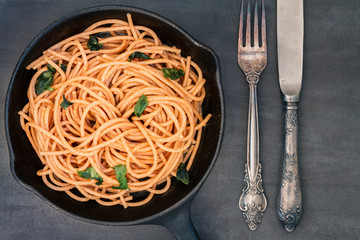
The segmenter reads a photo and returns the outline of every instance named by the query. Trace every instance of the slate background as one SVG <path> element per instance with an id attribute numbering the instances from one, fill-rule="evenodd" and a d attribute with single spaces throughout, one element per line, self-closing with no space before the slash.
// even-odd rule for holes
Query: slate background
<path id="1" fill-rule="evenodd" d="M 268 40 L 268 65 L 261 77 L 258 89 L 260 129 L 260 158 L 263 165 L 264 188 L 268 199 L 268 206 L 259 229 L 254 232 L 249 230 L 238 207 L 238 201 L 243 184 L 243 167 L 246 160 L 246 142 L 248 95 L 248 85 L 237 63 L 237 38 L 240 0 L 149 1 L 141 0 L 97 1 L 0 0 L 0 110 L 0 239 L 131 239 L 136 240 L 153 239 L 164 240 L 175 238 L 166 228 L 159 226 L 138 226 L 120 227 L 97 225 L 73 219 L 57 211 L 15 182 L 10 172 L 9 158 L 5 136 L 3 111 L 7 87 L 13 70 L 20 55 L 33 38 L 50 23 L 67 14 L 87 7 L 108 4 L 128 5 L 143 8 L 159 14 L 180 26 L 196 39 L 214 49 L 220 58 L 226 109 L 226 126 L 222 150 L 212 172 L 193 202 L 191 210 L 193 222 L 201 238 L 210 240 L 231 239 L 360 239 L 360 194 L 359 190 L 360 180 L 359 138 L 360 132 L 360 73 L 360 41 L 360 0 L 329 0 L 305 1 L 305 31 L 303 84 L 299 116 L 300 131 L 299 140 L 300 170 L 304 201 L 304 212 L 301 222 L 293 233 L 289 234 L 281 227 L 276 214 L 276 197 L 278 192 L 283 133 L 282 124 L 283 114 L 278 81 L 276 43 L 276 0 L 266 0 Z"/>

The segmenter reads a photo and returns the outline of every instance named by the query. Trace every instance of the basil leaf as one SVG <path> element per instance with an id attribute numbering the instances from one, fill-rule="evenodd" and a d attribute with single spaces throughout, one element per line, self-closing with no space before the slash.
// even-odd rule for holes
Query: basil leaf
<path id="1" fill-rule="evenodd" d="M 68 109 L 66 108 L 70 106 L 73 105 L 73 103 L 69 101 L 65 98 L 65 95 L 63 95 L 63 102 L 59 105 L 64 109 Z"/>
<path id="2" fill-rule="evenodd" d="M 103 182 L 103 178 L 100 176 L 98 174 L 93 167 L 89 167 L 84 171 L 77 171 L 79 176 L 85 179 L 93 179 L 97 180 L 96 185 L 100 186 Z"/>
<path id="3" fill-rule="evenodd" d="M 131 60 L 135 58 L 146 59 L 151 59 L 149 56 L 141 52 L 137 51 L 136 51 L 130 55 L 128 59 L 129 62 L 131 62 Z"/>
<path id="4" fill-rule="evenodd" d="M 112 34 L 109 32 L 101 32 L 93 34 L 93 36 L 97 37 L 98 38 L 105 38 L 112 37 Z"/>
<path id="5" fill-rule="evenodd" d="M 189 182 L 189 174 L 185 167 L 185 164 L 183 163 L 181 163 L 178 168 L 176 175 L 177 180 L 179 180 L 183 182 L 183 183 L 187 185 Z"/>
<path id="6" fill-rule="evenodd" d="M 98 38 L 92 35 L 91 35 L 87 44 L 88 48 L 92 51 L 96 51 L 101 49 L 103 46 L 104 45 L 98 42 Z"/>
<path id="7" fill-rule="evenodd" d="M 55 74 L 56 70 L 54 67 L 49 64 L 47 64 L 47 66 L 48 70 L 54 74 Z"/>
<path id="8" fill-rule="evenodd" d="M 140 117 L 145 109 L 148 105 L 147 96 L 146 96 L 143 94 L 139 99 L 135 105 L 134 110 L 134 114 L 138 117 Z"/>
<path id="9" fill-rule="evenodd" d="M 161 69 L 161 70 L 166 78 L 170 78 L 171 80 L 175 80 L 179 78 L 184 76 L 185 74 L 183 70 L 182 69 L 168 68 L 163 68 L 165 69 Z"/>
<path id="10" fill-rule="evenodd" d="M 67 65 L 63 64 L 60 64 L 62 65 L 60 66 L 64 73 L 65 73 L 67 69 Z"/>
<path id="11" fill-rule="evenodd" d="M 125 190 L 129 189 L 127 183 L 127 178 L 125 176 L 127 169 L 125 165 L 118 165 L 113 167 L 114 171 L 115 170 L 116 177 L 119 183 L 119 186 L 114 186 L 111 188 L 116 189 L 120 189 Z"/>
<path id="12" fill-rule="evenodd" d="M 45 71 L 38 77 L 37 82 L 35 85 L 35 91 L 37 95 L 39 95 L 46 90 L 51 91 L 55 90 L 52 88 L 51 87 L 51 83 L 52 85 L 54 75 L 53 74 L 51 71 Z"/>

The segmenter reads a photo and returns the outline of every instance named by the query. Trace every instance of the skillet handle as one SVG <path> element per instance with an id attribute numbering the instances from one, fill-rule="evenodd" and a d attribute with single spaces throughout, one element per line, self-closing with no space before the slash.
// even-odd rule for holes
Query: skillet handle
<path id="1" fill-rule="evenodd" d="M 175 236 L 177 240 L 200 240 L 199 236 L 192 222 L 190 212 L 190 207 L 192 199 L 187 202 L 159 218 L 153 223 L 164 226 Z"/>

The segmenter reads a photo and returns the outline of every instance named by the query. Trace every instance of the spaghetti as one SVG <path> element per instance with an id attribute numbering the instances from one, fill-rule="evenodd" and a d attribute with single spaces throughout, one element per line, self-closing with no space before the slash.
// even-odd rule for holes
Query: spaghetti
<path id="1" fill-rule="evenodd" d="M 96 22 L 81 33 L 72 36 L 52 46 L 26 68 L 37 71 L 31 79 L 27 94 L 29 101 L 19 113 L 21 125 L 44 167 L 36 173 L 48 187 L 57 191 L 63 191 L 76 200 L 84 202 L 92 199 L 105 206 L 122 205 L 126 208 L 144 205 L 152 199 L 155 194 L 162 194 L 170 188 L 172 176 L 176 176 L 179 166 L 185 165 L 186 171 L 191 168 L 201 137 L 202 128 L 212 116 L 202 117 L 201 105 L 205 97 L 204 80 L 200 67 L 188 57 L 182 57 L 180 49 L 163 45 L 155 32 L 146 27 L 134 25 L 130 14 L 127 14 L 127 21 L 112 19 Z M 133 200 L 133 192 L 147 192 L 146 197 L 138 201 Z M 143 112 L 136 113 L 136 105 L 140 103 L 140 98 L 147 103 L 141 107 Z M 176 77 L 166 75 L 173 71 L 183 73 Z M 125 180 L 125 188 L 120 186 Z"/>

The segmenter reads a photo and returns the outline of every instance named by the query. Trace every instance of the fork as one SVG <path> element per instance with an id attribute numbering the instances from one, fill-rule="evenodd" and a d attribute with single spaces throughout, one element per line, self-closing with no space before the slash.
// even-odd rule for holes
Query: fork
<path id="1" fill-rule="evenodd" d="M 251 46 L 251 23 L 250 2 L 248 0 L 245 42 L 243 40 L 244 20 L 244 0 L 242 0 L 240 14 L 238 49 L 238 63 L 245 75 L 250 88 L 249 101 L 247 144 L 247 162 L 245 165 L 245 170 L 244 179 L 245 185 L 239 200 L 239 207 L 246 219 L 246 222 L 251 230 L 256 230 L 260 222 L 264 212 L 267 206 L 267 202 L 262 185 L 261 165 L 259 161 L 259 140 L 257 94 L 257 84 L 259 80 L 259 76 L 266 66 L 267 62 L 266 32 L 265 13 L 264 2 L 261 3 L 262 12 L 261 21 L 261 45 L 259 39 L 258 12 L 258 5 L 257 0 L 255 1 L 254 17 L 253 46 Z"/>

